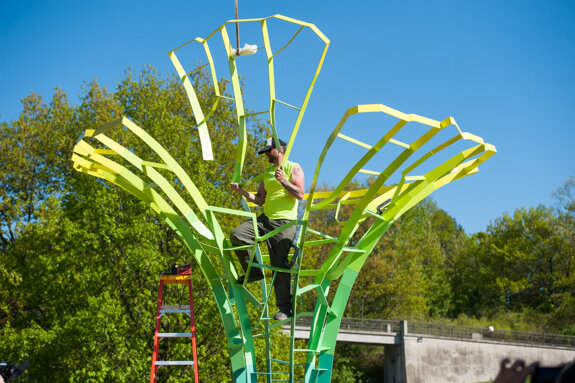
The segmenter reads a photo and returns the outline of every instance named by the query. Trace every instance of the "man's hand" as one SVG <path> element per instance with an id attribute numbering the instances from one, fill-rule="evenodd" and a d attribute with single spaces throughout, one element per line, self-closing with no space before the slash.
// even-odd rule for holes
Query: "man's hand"
<path id="1" fill-rule="evenodd" d="M 263 181 L 260 181 L 258 188 L 257 195 L 244 190 L 238 183 L 234 182 L 230 182 L 230 188 L 235 192 L 239 194 L 245 198 L 249 202 L 255 203 L 255 204 L 260 206 L 264 205 L 266 193 Z"/>
<path id="2" fill-rule="evenodd" d="M 283 169 L 281 166 L 276 170 L 274 175 L 275 177 L 290 195 L 299 200 L 303 199 L 305 195 L 304 190 L 304 175 L 302 170 L 300 166 L 296 164 L 293 168 L 291 173 L 291 177 L 289 180 L 285 178 Z"/>
<path id="3" fill-rule="evenodd" d="M 233 182 L 231 183 L 230 184 L 231 189 L 237 193 L 239 193 L 241 194 L 240 190 L 242 190 L 238 183 Z"/>
<path id="4" fill-rule="evenodd" d="M 284 172 L 282 167 L 281 166 L 277 168 L 274 175 L 277 180 L 282 184 L 284 184 L 285 180 Z"/>

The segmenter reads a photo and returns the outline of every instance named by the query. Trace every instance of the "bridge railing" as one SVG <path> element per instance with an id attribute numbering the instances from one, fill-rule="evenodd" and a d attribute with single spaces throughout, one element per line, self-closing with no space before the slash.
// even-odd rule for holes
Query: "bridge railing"
<path id="1" fill-rule="evenodd" d="M 401 332 L 401 321 L 397 320 L 367 319 L 369 318 L 352 318 L 344 317 L 341 322 L 340 329 L 347 330 L 357 330 L 384 333 L 397 333 Z M 308 327 L 312 324 L 312 318 L 308 317 L 302 317 L 297 320 L 297 325 Z"/>
<path id="2" fill-rule="evenodd" d="M 490 341 L 516 344 L 543 345 L 558 347 L 562 347 L 575 348 L 575 336 L 518 331 L 466 326 L 433 323 L 427 322 L 407 321 L 407 333 L 410 335 L 422 335 L 426 336 L 478 341 Z M 382 333 L 391 333 L 398 334 L 402 332 L 402 321 L 396 320 L 388 320 L 361 318 L 342 318 L 340 330 L 364 331 Z M 299 318 L 296 323 L 301 326 L 310 326 L 312 318 Z"/>
<path id="3" fill-rule="evenodd" d="M 365 331 L 376 332 L 393 333 L 397 333 L 401 332 L 401 321 L 393 320 L 385 320 L 353 318 L 343 318 L 341 324 L 340 328 L 343 329 L 356 330 L 360 329 Z"/>
<path id="4" fill-rule="evenodd" d="M 575 336 L 517 331 L 509 330 L 492 329 L 486 328 L 462 326 L 431 323 L 425 322 L 410 322 L 408 324 L 408 334 L 435 336 L 463 339 L 469 339 L 481 341 L 496 341 L 508 343 L 534 344 L 541 345 L 557 346 L 575 348 Z"/>

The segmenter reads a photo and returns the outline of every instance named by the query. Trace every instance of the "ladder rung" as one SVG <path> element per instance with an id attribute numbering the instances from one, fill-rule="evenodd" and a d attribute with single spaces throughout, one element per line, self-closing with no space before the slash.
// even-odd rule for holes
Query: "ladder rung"
<path id="1" fill-rule="evenodd" d="M 310 284 L 306 286 L 298 289 L 297 288 L 296 296 L 299 296 L 307 292 L 320 286 L 322 285 L 318 284 Z"/>
<path id="2" fill-rule="evenodd" d="M 288 365 L 291 363 L 289 361 L 285 361 L 277 359 L 271 358 L 271 361 L 276 363 Z M 302 363 L 296 364 L 298 363 L 295 363 L 292 365 L 302 367 L 307 365 L 306 363 Z"/>
<path id="3" fill-rule="evenodd" d="M 270 325 L 269 326 L 270 329 L 283 325 L 285 323 L 287 323 L 292 321 L 295 319 L 292 317 L 288 317 L 288 318 L 276 322 Z M 271 317 L 271 318 L 268 319 L 274 319 L 276 318 Z M 269 318 L 261 318 L 263 319 L 267 319 Z"/>
<path id="4" fill-rule="evenodd" d="M 162 338 L 177 337 L 191 337 L 193 336 L 192 333 L 158 333 L 157 336 L 158 337 Z"/>
<path id="5" fill-rule="evenodd" d="M 287 374 L 291 373 L 289 371 L 281 372 L 261 372 L 255 371 L 257 372 L 252 372 L 252 374 L 259 375 L 270 375 Z"/>
<path id="6" fill-rule="evenodd" d="M 181 365 L 192 365 L 195 363 L 192 361 L 157 361 L 156 360 L 155 365 L 162 366 Z"/>
<path id="7" fill-rule="evenodd" d="M 163 310 L 190 310 L 190 305 L 162 305 L 161 308 Z"/>
<path id="8" fill-rule="evenodd" d="M 298 270 L 292 269 L 283 268 L 279 267 L 266 265 L 260 264 L 253 264 L 252 267 L 255 266 L 260 268 L 261 269 L 269 270 L 274 271 L 279 271 L 279 272 L 295 274 L 299 271 Z"/>
<path id="9" fill-rule="evenodd" d="M 262 337 L 270 334 L 267 332 L 259 334 L 254 334 L 253 337 L 254 338 Z"/>
<path id="10" fill-rule="evenodd" d="M 240 250 L 251 250 L 253 247 L 253 245 L 240 245 L 238 246 L 234 246 L 224 247 L 223 250 L 233 251 Z"/>
<path id="11" fill-rule="evenodd" d="M 161 315 L 162 314 L 171 313 L 184 313 L 189 314 L 190 312 L 190 310 L 189 309 L 179 310 L 174 310 L 168 309 L 170 310 L 160 310 Z"/>
<path id="12" fill-rule="evenodd" d="M 319 349 L 321 350 L 304 349 L 294 349 L 294 352 L 301 352 L 312 353 L 316 354 L 316 355 L 324 352 L 326 350 Z"/>

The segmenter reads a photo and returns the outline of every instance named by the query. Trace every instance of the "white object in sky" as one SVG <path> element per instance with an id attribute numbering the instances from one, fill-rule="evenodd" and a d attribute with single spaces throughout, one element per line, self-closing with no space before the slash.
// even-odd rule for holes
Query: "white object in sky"
<path id="1" fill-rule="evenodd" d="M 258 47 L 256 46 L 258 45 L 251 45 L 246 43 L 243 47 L 239 49 L 239 56 L 244 56 L 251 55 L 257 52 Z M 232 53 L 232 57 L 234 58 L 238 56 L 238 50 L 234 49 Z"/>

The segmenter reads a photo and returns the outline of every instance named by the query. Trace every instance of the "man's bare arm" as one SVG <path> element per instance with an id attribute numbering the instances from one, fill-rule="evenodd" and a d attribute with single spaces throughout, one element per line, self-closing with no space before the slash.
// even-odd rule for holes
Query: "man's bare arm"
<path id="1" fill-rule="evenodd" d="M 266 193 L 263 181 L 259 181 L 258 190 L 255 194 L 248 192 L 243 189 L 236 183 L 229 183 L 232 190 L 246 198 L 246 200 L 260 206 L 264 205 Z"/>
<path id="2" fill-rule="evenodd" d="M 304 186 L 305 188 L 305 179 L 303 171 L 299 165 L 295 165 L 292 171 L 290 180 L 287 180 L 284 175 L 283 168 L 278 168 L 275 173 L 275 178 L 281 183 L 288 193 L 298 200 L 302 200 L 305 195 Z"/>

